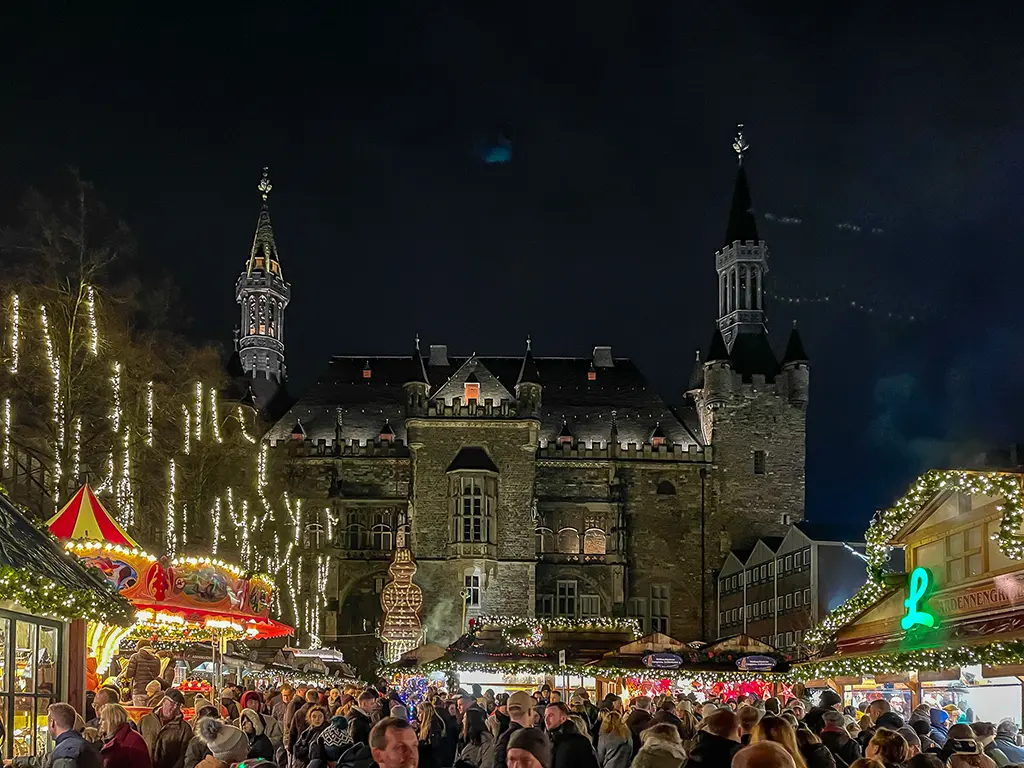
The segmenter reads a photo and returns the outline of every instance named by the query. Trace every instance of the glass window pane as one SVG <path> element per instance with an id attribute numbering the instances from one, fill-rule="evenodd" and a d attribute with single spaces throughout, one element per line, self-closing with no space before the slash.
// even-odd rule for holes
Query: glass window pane
<path id="1" fill-rule="evenodd" d="M 971 529 L 967 532 L 968 536 L 968 541 L 967 546 L 968 550 L 977 550 L 981 548 L 982 544 L 982 527 L 980 526 Z"/>
<path id="2" fill-rule="evenodd" d="M 32 742 L 35 728 L 34 717 L 34 698 L 18 696 L 14 700 L 14 731 L 12 739 L 13 756 L 30 756 L 34 754 Z"/>
<path id="3" fill-rule="evenodd" d="M 952 535 L 947 539 L 948 555 L 953 556 L 958 555 L 963 552 L 963 542 L 964 536 L 963 532 L 959 532 Z"/>
<path id="4" fill-rule="evenodd" d="M 16 669 L 15 692 L 30 693 L 34 691 L 35 675 L 35 639 L 37 626 L 21 621 L 16 621 Z"/>
<path id="5" fill-rule="evenodd" d="M 36 754 L 43 754 L 52 751 L 53 747 L 52 740 L 49 738 L 47 708 L 57 700 L 50 698 L 40 697 L 36 699 L 35 746 Z"/>
<path id="6" fill-rule="evenodd" d="M 38 648 L 36 656 L 37 662 L 37 693 L 42 694 L 55 694 L 58 688 L 57 667 L 59 657 L 57 646 L 58 640 L 57 629 L 52 627 L 39 626 Z"/>
<path id="7" fill-rule="evenodd" d="M 979 575 L 983 572 L 982 557 L 981 553 L 975 553 L 977 554 L 970 555 L 968 559 L 968 575 L 974 576 Z"/>
<path id="8" fill-rule="evenodd" d="M 964 563 L 963 559 L 949 560 L 948 567 L 949 583 L 956 584 L 963 580 L 964 576 Z"/>

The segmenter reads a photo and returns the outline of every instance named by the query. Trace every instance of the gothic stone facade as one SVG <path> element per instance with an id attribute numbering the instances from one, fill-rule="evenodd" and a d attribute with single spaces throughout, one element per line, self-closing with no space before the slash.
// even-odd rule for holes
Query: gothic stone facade
<path id="1" fill-rule="evenodd" d="M 779 530 L 803 516 L 805 366 L 788 365 L 772 377 L 742 375 L 727 361 L 708 361 L 702 367 L 707 383 L 691 392 L 682 408 L 670 409 L 650 387 L 634 364 L 600 347 L 585 358 L 483 357 L 449 358 L 446 348 L 435 345 L 425 361 L 417 353 L 402 357 L 333 357 L 317 385 L 269 431 L 272 480 L 294 500 L 301 499 L 306 526 L 326 535 L 305 540 L 332 558 L 326 643 L 340 642 L 354 663 L 371 664 L 377 641 L 371 636 L 380 618 L 379 602 L 401 512 L 407 516 L 424 604 L 427 641 L 447 644 L 461 633 L 464 615 L 636 616 L 647 631 L 661 631 L 685 640 L 712 637 L 716 628 L 716 574 L 728 552 Z"/>

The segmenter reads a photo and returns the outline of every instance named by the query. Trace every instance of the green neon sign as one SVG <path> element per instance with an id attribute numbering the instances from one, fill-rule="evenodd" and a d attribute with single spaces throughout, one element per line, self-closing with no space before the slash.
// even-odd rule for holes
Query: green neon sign
<path id="1" fill-rule="evenodd" d="M 936 626 L 937 621 L 934 615 L 920 607 L 924 601 L 932 585 L 932 578 L 930 573 L 926 568 L 918 567 L 911 574 L 909 580 L 909 590 L 908 598 L 904 602 L 907 612 L 901 620 L 901 626 L 903 630 L 907 631 L 916 626 L 921 626 L 932 628 Z"/>

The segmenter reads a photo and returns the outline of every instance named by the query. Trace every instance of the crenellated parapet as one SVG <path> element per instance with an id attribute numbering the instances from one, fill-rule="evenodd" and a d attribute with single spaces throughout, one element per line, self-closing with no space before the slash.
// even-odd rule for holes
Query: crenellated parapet
<path id="1" fill-rule="evenodd" d="M 676 444 L 656 445 L 631 443 L 610 445 L 606 443 L 600 445 L 566 444 L 550 443 L 537 450 L 537 460 L 638 461 L 670 461 L 700 463 L 708 463 L 712 461 L 712 447 L 695 444 L 682 445 Z"/>

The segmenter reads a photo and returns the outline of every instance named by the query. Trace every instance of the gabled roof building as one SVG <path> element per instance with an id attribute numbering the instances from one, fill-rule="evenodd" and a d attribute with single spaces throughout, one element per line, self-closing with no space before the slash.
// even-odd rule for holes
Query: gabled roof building
<path id="1" fill-rule="evenodd" d="M 609 616 L 636 616 L 644 631 L 696 639 L 717 637 L 716 575 L 730 549 L 752 547 L 759 537 L 781 536 L 803 516 L 805 428 L 809 375 L 807 357 L 795 328 L 783 359 L 776 357 L 768 340 L 765 300 L 768 248 L 757 228 L 744 158 L 748 146 L 740 135 L 735 146 L 740 158 L 725 239 L 714 258 L 719 309 L 709 346 L 700 357 L 686 393 L 668 400 L 653 389 L 635 362 L 602 345 L 578 357 L 548 354 L 528 338 L 522 353 L 507 355 L 466 354 L 442 344 L 414 345 L 412 354 L 366 355 L 355 336 L 345 339 L 359 353 L 331 356 L 314 385 L 280 415 L 267 434 L 272 475 L 306 511 L 306 521 L 331 531 L 331 604 L 324 635 L 371 635 L 400 519 L 408 520 L 411 547 L 419 567 L 415 580 L 422 589 L 425 641 L 445 645 L 463 634 L 468 618 L 479 614 L 587 618 Z M 281 323 L 290 292 L 260 216 L 256 247 L 237 290 L 243 307 L 242 368 L 257 372 L 253 387 L 284 372 Z M 349 656 L 364 668 L 358 647 L 349 646 Z M 376 640 L 370 636 L 362 653 L 371 658 Z M 312 521 L 313 514 L 330 516 L 330 523 Z M 260 331 L 275 317 L 274 333 Z"/>

